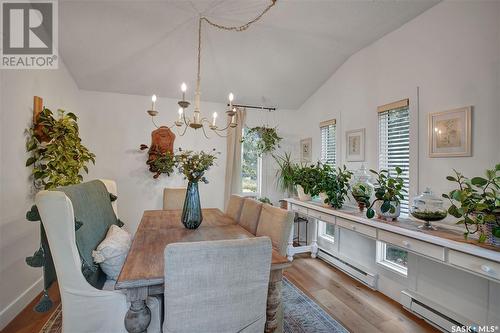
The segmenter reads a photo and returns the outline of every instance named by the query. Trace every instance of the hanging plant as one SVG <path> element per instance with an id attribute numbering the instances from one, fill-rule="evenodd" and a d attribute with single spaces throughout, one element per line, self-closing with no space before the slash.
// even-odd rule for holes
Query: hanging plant
<path id="1" fill-rule="evenodd" d="M 279 147 L 279 142 L 283 139 L 277 135 L 276 128 L 272 128 L 263 126 L 259 126 L 257 127 L 249 128 L 246 132 L 241 142 L 246 142 L 250 144 L 255 146 L 259 156 L 263 154 L 272 152 Z"/>
<path id="2" fill-rule="evenodd" d="M 174 172 L 174 168 L 176 164 L 175 157 L 170 151 L 166 151 L 165 153 L 156 157 L 156 159 L 147 162 L 148 165 L 150 165 L 150 171 L 155 173 L 153 176 L 154 179 L 157 179 L 161 174 L 165 174 L 169 176 Z"/>
<path id="3" fill-rule="evenodd" d="M 28 135 L 26 147 L 30 155 L 26 162 L 26 167 L 32 167 L 32 172 L 35 188 L 40 189 L 49 189 L 79 183 L 84 179 L 80 172 L 83 170 L 88 174 L 88 169 L 87 165 L 90 161 L 95 164 L 95 155 L 88 150 L 81 142 L 76 115 L 70 112 L 66 113 L 62 110 L 58 110 L 58 118 L 55 118 L 51 110 L 44 108 L 40 114 L 36 124 L 32 127 L 28 129 Z M 34 129 L 38 127 L 42 129 L 42 135 Z"/>

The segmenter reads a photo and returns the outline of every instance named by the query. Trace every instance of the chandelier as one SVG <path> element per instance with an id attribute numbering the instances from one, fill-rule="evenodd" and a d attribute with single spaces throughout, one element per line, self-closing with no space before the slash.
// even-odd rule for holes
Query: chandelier
<path id="1" fill-rule="evenodd" d="M 201 64 L 201 48 L 202 26 L 203 21 L 214 27 L 221 30 L 241 32 L 249 28 L 249 26 L 262 18 L 262 16 L 274 6 L 277 0 L 271 0 L 271 3 L 254 19 L 240 26 L 226 26 L 215 23 L 211 21 L 206 17 L 200 17 L 198 21 L 198 35 L 197 74 L 195 95 L 194 102 L 194 108 L 192 117 L 186 116 L 186 109 L 190 106 L 190 102 L 185 99 L 185 95 L 187 90 L 187 84 L 181 83 L 182 100 L 178 101 L 179 106 L 177 119 L 169 128 L 177 127 L 180 131 L 179 135 L 183 136 L 189 127 L 196 130 L 201 128 L 205 137 L 209 139 L 205 126 L 219 136 L 224 137 L 228 136 L 222 134 L 229 128 L 235 128 L 237 125 L 237 108 L 241 105 L 233 105 L 234 96 L 231 92 L 228 97 L 228 108 L 225 112 L 228 118 L 227 125 L 220 129 L 216 122 L 218 114 L 215 111 L 212 115 L 212 121 L 205 117 L 201 116 L 200 106 Z M 158 128 L 153 118 L 159 113 L 156 109 L 157 96 L 153 94 L 152 99 L 152 108 L 146 112 L 151 116 L 154 125 Z"/>

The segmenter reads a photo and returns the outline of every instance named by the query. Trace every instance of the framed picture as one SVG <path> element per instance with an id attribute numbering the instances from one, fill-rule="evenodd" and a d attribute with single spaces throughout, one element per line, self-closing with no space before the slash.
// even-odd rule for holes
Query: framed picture
<path id="1" fill-rule="evenodd" d="M 471 156 L 471 119 L 472 107 L 470 106 L 447 111 L 431 113 L 428 116 L 428 127 L 429 157 L 460 157 Z"/>
<path id="2" fill-rule="evenodd" d="M 304 162 L 311 162 L 312 158 L 312 138 L 305 138 L 300 141 L 300 153 L 301 161 Z"/>
<path id="3" fill-rule="evenodd" d="M 350 162 L 365 161 L 365 128 L 361 129 L 351 130 L 346 132 L 346 160 Z"/>

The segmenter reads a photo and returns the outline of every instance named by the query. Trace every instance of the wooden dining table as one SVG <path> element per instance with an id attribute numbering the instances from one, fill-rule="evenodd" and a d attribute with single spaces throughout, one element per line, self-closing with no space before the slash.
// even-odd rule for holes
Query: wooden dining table
<path id="1" fill-rule="evenodd" d="M 130 307 L 125 317 L 125 326 L 128 332 L 133 333 L 145 332 L 151 320 L 151 314 L 146 303 L 147 296 L 164 294 L 164 250 L 167 245 L 172 243 L 251 238 L 255 236 L 242 227 L 233 219 L 219 210 L 214 208 L 202 209 L 203 221 L 199 228 L 194 230 L 186 229 L 181 222 L 182 210 L 153 210 L 145 211 L 137 230 L 129 252 L 116 283 L 115 289 L 125 290 Z M 282 256 L 277 250 L 273 249 L 267 300 L 265 332 L 283 332 L 283 310 L 281 302 L 281 295 L 283 270 L 291 265 L 286 256 Z"/>

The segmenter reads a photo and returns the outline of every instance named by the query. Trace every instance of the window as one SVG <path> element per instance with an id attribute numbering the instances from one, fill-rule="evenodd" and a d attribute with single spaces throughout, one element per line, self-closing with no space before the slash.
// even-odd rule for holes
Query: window
<path id="1" fill-rule="evenodd" d="M 401 200 L 401 213 L 406 216 L 409 211 L 409 202 L 408 198 L 409 192 L 409 164 L 410 126 L 408 100 L 404 100 L 389 104 L 378 108 L 379 128 L 379 169 L 385 169 L 389 171 L 391 175 L 395 175 L 395 171 L 396 167 L 400 167 L 403 171 L 402 176 L 404 183 L 404 187 L 406 191 L 404 200 Z"/>
<path id="2" fill-rule="evenodd" d="M 258 155 L 255 144 L 253 144 L 247 140 L 242 143 L 241 160 L 241 186 L 243 195 L 256 196 L 260 196 L 261 172 L 261 159 Z M 247 129 L 243 128 L 243 137 L 246 133 Z"/>
<path id="3" fill-rule="evenodd" d="M 407 277 L 408 257 L 408 252 L 400 248 L 381 242 L 377 242 L 377 263 L 382 265 Z"/>
<path id="4" fill-rule="evenodd" d="M 321 162 L 328 165 L 333 166 L 336 164 L 336 119 L 331 119 L 333 120 L 324 121 L 320 123 L 321 141 Z"/>

